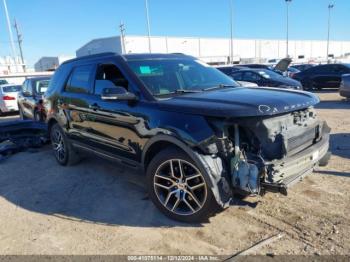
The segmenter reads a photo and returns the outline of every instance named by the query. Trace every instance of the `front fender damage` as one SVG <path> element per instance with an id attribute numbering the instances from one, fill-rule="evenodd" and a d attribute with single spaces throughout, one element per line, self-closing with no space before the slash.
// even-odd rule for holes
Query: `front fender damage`
<path id="1" fill-rule="evenodd" d="M 229 184 L 228 179 L 228 175 L 226 171 L 223 166 L 223 162 L 221 158 L 217 156 L 214 157 L 210 155 L 205 155 L 195 152 L 196 157 L 200 160 L 210 180 L 211 184 L 211 189 L 214 196 L 218 204 L 223 208 L 228 207 L 232 199 L 232 191 Z"/>

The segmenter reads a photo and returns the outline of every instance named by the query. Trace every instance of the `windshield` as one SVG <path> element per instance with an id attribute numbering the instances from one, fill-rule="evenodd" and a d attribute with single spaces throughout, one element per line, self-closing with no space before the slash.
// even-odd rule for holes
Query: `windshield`
<path id="1" fill-rule="evenodd" d="M 271 70 L 259 70 L 258 72 L 260 76 L 261 76 L 266 79 L 279 79 L 283 78 L 283 76 Z"/>
<path id="2" fill-rule="evenodd" d="M 49 85 L 50 80 L 49 79 L 46 79 L 42 80 L 38 80 L 34 82 L 34 86 L 37 94 L 44 94 L 46 91 Z"/>
<path id="3" fill-rule="evenodd" d="M 4 85 L 9 83 L 5 80 L 1 79 L 0 79 L 0 85 Z"/>
<path id="4" fill-rule="evenodd" d="M 156 59 L 152 60 L 132 60 L 127 62 L 133 71 L 143 82 L 151 93 L 156 96 L 171 94 L 179 90 L 188 91 L 203 91 L 210 88 L 230 86 L 236 87 L 240 86 L 234 80 L 218 70 L 198 60 L 180 59 Z"/>
<path id="5" fill-rule="evenodd" d="M 5 86 L 2 88 L 4 93 L 19 92 L 21 91 L 21 85 L 14 85 L 12 86 Z"/>

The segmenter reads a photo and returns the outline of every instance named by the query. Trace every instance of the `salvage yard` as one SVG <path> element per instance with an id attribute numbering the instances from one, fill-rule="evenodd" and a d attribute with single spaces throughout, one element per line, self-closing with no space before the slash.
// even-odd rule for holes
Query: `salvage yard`
<path id="1" fill-rule="evenodd" d="M 257 250 L 257 254 L 350 254 L 350 101 L 343 100 L 336 91 L 331 90 L 318 93 L 322 101 L 318 106 L 319 115 L 326 120 L 332 129 L 331 140 L 332 157 L 328 166 L 320 168 L 313 174 L 294 186 L 287 197 L 281 195 L 269 193 L 263 197 L 235 200 L 231 207 L 210 219 L 209 223 L 193 225 L 178 223 L 164 217 L 148 199 L 143 184 L 143 178 L 135 171 L 98 159 L 89 158 L 74 167 L 62 167 L 57 164 L 49 145 L 36 152 L 25 152 L 14 155 L 0 163 L 0 254 L 141 254 L 145 255 L 164 254 L 200 254 L 231 255 L 243 250 L 264 239 L 279 233 L 284 234 L 281 239 Z M 4 121 L 16 117 L 12 115 L 0 119 Z"/>

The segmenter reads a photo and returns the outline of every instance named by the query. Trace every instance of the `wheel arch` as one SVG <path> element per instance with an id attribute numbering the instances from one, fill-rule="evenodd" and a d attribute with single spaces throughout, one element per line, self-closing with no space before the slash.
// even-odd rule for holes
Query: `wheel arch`
<path id="1" fill-rule="evenodd" d="M 57 123 L 59 122 L 54 118 L 50 118 L 47 123 L 48 127 L 48 133 L 50 137 L 50 135 L 52 126 Z"/>
<path id="2" fill-rule="evenodd" d="M 180 140 L 174 137 L 166 135 L 160 135 L 153 137 L 148 141 L 143 150 L 141 162 L 143 167 L 144 171 L 146 171 L 149 164 L 155 155 L 157 154 L 166 148 L 170 147 L 174 147 L 179 149 L 187 154 L 193 159 L 195 158 L 195 155 L 191 148 L 186 144 Z"/>

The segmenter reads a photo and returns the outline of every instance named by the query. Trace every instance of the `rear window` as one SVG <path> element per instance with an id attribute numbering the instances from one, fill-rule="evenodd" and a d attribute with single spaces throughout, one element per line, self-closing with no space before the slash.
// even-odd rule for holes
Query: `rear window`
<path id="1" fill-rule="evenodd" d="M 3 92 L 7 93 L 16 92 L 20 92 L 21 90 L 21 86 L 19 85 L 15 85 L 13 86 L 6 86 L 2 88 L 3 90 Z"/>
<path id="2" fill-rule="evenodd" d="M 49 79 L 45 79 L 43 80 L 38 80 L 34 82 L 34 87 L 37 94 L 43 94 L 47 91 L 50 81 Z"/>
<path id="3" fill-rule="evenodd" d="M 1 79 L 0 79 L 0 85 L 4 85 L 9 83 L 5 80 Z"/>

